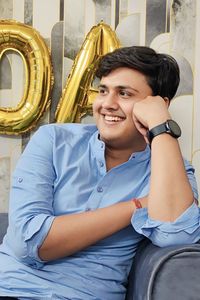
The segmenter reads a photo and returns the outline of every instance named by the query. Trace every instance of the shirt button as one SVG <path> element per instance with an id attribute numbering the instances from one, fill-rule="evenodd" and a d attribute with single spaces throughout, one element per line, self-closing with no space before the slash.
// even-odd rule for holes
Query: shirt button
<path id="1" fill-rule="evenodd" d="M 20 184 L 23 180 L 23 178 L 19 177 L 18 180 L 18 181 Z"/>
<path id="2" fill-rule="evenodd" d="M 104 144 L 102 142 L 101 144 L 101 148 L 104 148 Z"/>
<path id="3" fill-rule="evenodd" d="M 99 163 L 101 168 L 102 166 L 103 168 L 104 164 L 101 160 Z"/>
<path id="4" fill-rule="evenodd" d="M 99 192 L 103 192 L 103 188 L 100 186 L 98 187 L 97 188 L 98 193 Z"/>

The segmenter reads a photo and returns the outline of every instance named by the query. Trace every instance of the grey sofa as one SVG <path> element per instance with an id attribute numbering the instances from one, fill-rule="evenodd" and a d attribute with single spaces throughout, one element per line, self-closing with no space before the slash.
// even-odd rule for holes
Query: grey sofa
<path id="1" fill-rule="evenodd" d="M 0 243 L 2 242 L 3 238 L 3 237 L 5 234 L 7 229 L 8 223 L 8 217 L 7 213 L 0 213 Z"/>
<path id="2" fill-rule="evenodd" d="M 154 245 L 150 241 L 146 240 L 142 242 L 142 243 L 137 252 L 129 277 L 128 287 L 126 300 L 200 300 L 200 243 L 193 245 L 171 246 L 173 247 L 160 248 Z M 0 244 L 7 229 L 8 221 L 7 214 L 0 214 Z"/>
<path id="3" fill-rule="evenodd" d="M 146 240 L 137 251 L 136 255 L 129 277 L 129 285 L 126 300 L 200 300 L 200 244 L 175 246 L 160 248 L 154 245 L 150 242 Z"/>

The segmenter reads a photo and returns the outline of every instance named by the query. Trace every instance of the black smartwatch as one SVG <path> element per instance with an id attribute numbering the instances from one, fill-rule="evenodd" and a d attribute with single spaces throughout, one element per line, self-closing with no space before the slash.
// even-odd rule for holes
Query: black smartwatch
<path id="1" fill-rule="evenodd" d="M 163 133 L 167 133 L 171 135 L 171 136 L 175 138 L 179 138 L 181 135 L 181 130 L 178 124 L 173 120 L 170 119 L 165 122 L 155 127 L 148 131 L 147 135 L 150 145 L 154 137 Z"/>

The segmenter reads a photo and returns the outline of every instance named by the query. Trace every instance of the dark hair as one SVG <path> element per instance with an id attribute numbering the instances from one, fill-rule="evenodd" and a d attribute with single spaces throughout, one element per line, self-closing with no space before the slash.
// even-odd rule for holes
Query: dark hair
<path id="1" fill-rule="evenodd" d="M 114 51 L 103 56 L 100 62 L 95 75 L 99 78 L 106 76 L 112 71 L 118 68 L 123 67 L 127 67 L 138 71 L 142 73 L 146 76 L 147 82 L 153 91 L 153 95 L 159 95 L 164 98 L 164 97 L 168 97 L 169 101 L 173 98 L 177 90 L 180 80 L 179 69 L 178 65 L 176 61 L 172 56 L 165 54 L 158 53 L 152 49 L 148 47 L 142 46 L 134 46 L 130 47 L 125 47 L 117 49 Z"/>

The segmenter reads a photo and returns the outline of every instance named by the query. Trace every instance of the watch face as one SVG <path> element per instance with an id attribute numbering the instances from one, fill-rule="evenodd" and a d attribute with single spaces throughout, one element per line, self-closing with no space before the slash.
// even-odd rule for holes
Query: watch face
<path id="1" fill-rule="evenodd" d="M 168 120 L 168 123 L 169 129 L 172 135 L 177 138 L 181 136 L 181 130 L 178 124 L 173 120 Z"/>

